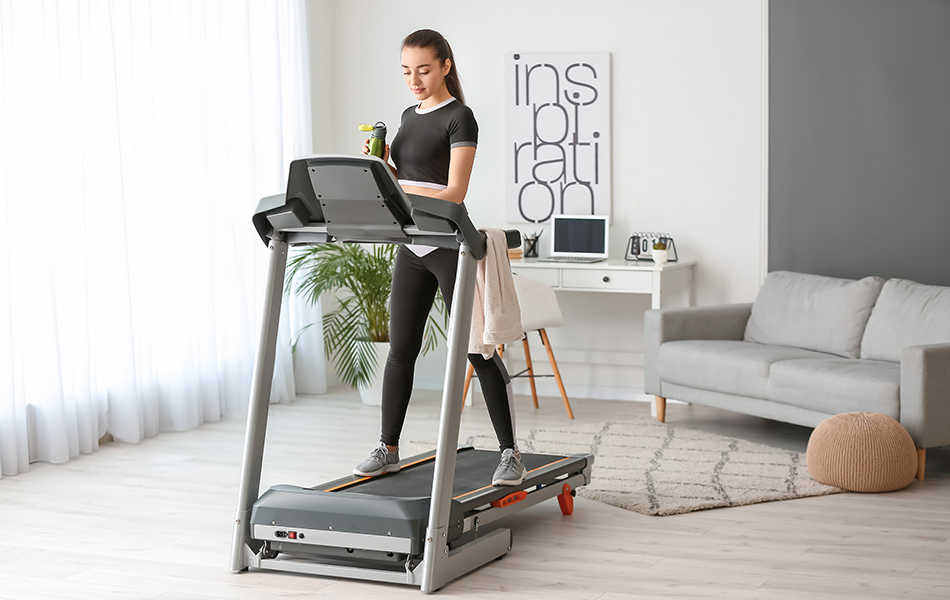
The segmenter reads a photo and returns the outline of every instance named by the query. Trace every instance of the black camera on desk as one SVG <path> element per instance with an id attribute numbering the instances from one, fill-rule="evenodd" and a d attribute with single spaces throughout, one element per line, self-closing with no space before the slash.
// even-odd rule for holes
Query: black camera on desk
<path id="1" fill-rule="evenodd" d="M 636 261 L 641 260 L 653 260 L 654 245 L 663 244 L 668 252 L 668 262 L 677 262 L 677 255 L 673 238 L 668 233 L 650 232 L 634 232 L 628 242 L 625 257 L 626 260 Z"/>

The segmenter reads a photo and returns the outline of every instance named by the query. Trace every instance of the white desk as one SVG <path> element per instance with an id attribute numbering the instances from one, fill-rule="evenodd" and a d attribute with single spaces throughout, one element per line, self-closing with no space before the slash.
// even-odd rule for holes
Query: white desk
<path id="1" fill-rule="evenodd" d="M 692 273 L 695 261 L 680 261 L 660 267 L 649 261 L 627 261 L 623 259 L 612 259 L 596 263 L 541 262 L 529 259 L 511 260 L 512 272 L 521 276 L 550 286 L 558 291 L 568 291 L 647 294 L 651 296 L 652 309 L 662 308 L 664 299 L 677 292 L 687 294 L 687 305 L 693 306 Z"/>
<path id="2" fill-rule="evenodd" d="M 539 262 L 535 259 L 510 261 L 513 273 L 546 284 L 559 291 L 597 292 L 639 294 L 650 294 L 652 309 L 663 308 L 664 300 L 672 295 L 686 295 L 686 305 L 693 306 L 692 274 L 695 261 L 677 261 L 660 267 L 649 261 L 627 261 L 621 258 L 592 263 Z M 657 417 L 657 408 L 655 398 L 652 402 L 652 416 Z"/>

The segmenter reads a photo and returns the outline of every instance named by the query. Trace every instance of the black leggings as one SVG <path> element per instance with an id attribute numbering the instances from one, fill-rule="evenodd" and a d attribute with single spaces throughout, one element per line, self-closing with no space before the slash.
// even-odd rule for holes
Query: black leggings
<path id="1" fill-rule="evenodd" d="M 456 275 L 458 252 L 450 249 L 435 249 L 421 258 L 402 245 L 395 261 L 391 294 L 390 349 L 384 372 L 382 395 L 382 426 L 381 442 L 396 447 L 405 421 L 412 388 L 415 363 L 422 347 L 425 327 L 437 289 L 441 289 L 446 305 L 451 307 Z M 501 450 L 515 447 L 515 422 L 510 379 L 502 361 L 496 353 L 489 360 L 478 354 L 469 354 L 468 358 L 477 374 Z"/>

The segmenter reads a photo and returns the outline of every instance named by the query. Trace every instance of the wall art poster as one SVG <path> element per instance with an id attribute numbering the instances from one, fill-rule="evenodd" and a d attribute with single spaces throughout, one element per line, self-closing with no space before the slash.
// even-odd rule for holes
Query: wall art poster
<path id="1" fill-rule="evenodd" d="M 609 215 L 611 206 L 610 53 L 556 54 L 530 54 L 516 53 L 505 56 L 506 182 L 506 217 L 509 222 L 547 222 L 554 214 Z"/>

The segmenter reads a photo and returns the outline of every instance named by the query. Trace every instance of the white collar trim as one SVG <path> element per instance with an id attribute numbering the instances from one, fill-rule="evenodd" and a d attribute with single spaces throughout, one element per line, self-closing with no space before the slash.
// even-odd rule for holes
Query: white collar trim
<path id="1" fill-rule="evenodd" d="M 421 104 L 416 106 L 415 111 L 418 114 L 425 114 L 430 113 L 443 107 L 456 100 L 454 97 L 450 97 L 450 98 L 446 100 L 435 106 L 425 109 L 420 108 Z"/>

